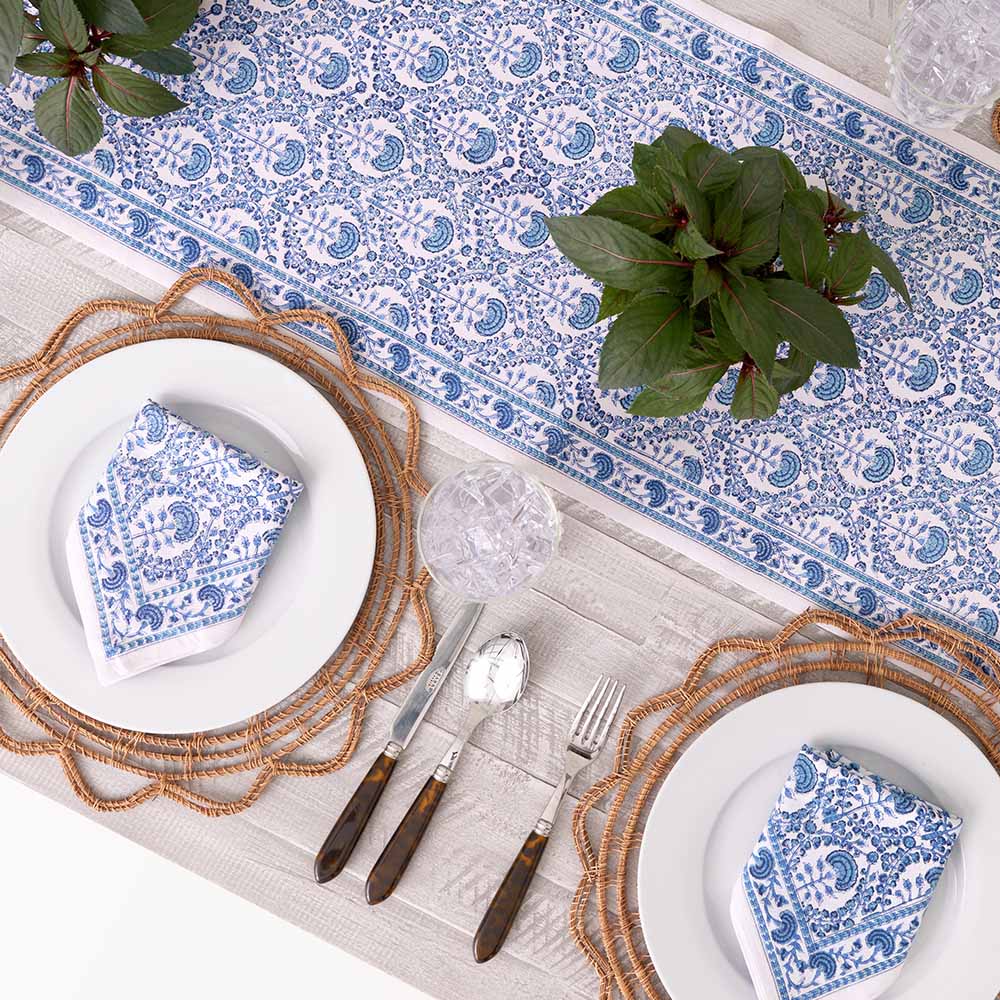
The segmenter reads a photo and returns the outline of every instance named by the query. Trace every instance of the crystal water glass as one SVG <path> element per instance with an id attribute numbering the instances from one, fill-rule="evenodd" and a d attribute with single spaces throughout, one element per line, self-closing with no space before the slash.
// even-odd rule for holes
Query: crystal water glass
<path id="1" fill-rule="evenodd" d="M 894 31 L 888 59 L 890 67 L 889 83 L 892 99 L 908 120 L 923 128 L 945 128 L 955 126 L 1000 94 L 1000 4 L 995 0 L 904 0 L 896 9 Z"/>
<path id="2" fill-rule="evenodd" d="M 531 583 L 548 566 L 555 554 L 560 535 L 560 516 L 547 490 L 535 477 L 507 463 L 492 461 L 468 466 L 438 482 L 424 500 L 417 527 L 417 541 L 421 557 L 435 581 L 470 601 L 480 602 L 504 597 Z"/>

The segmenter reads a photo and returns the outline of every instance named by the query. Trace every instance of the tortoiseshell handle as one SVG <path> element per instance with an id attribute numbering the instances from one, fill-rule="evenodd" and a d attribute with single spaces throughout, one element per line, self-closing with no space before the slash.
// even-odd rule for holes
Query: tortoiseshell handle
<path id="1" fill-rule="evenodd" d="M 388 782 L 397 760 L 384 751 L 375 761 L 349 801 L 326 838 L 314 861 L 314 875 L 316 882 L 322 884 L 331 880 L 341 873 L 359 840 Z"/>
<path id="2" fill-rule="evenodd" d="M 431 775 L 410 807 L 373 867 L 366 882 L 366 898 L 368 903 L 373 905 L 383 901 L 393 893 L 420 843 L 447 785 Z"/>
<path id="3" fill-rule="evenodd" d="M 516 918 L 548 842 L 548 836 L 532 831 L 525 841 L 519 854 L 511 866 L 491 902 L 479 926 L 474 941 L 474 958 L 479 963 L 486 962 L 499 952 Z"/>

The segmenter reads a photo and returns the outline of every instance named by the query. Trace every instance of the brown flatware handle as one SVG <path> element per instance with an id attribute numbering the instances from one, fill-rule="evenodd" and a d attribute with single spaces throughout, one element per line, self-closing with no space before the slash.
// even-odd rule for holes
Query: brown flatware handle
<path id="1" fill-rule="evenodd" d="M 382 902 L 392 894 L 416 851 L 447 785 L 431 775 L 410 807 L 373 867 L 366 882 L 366 900 L 372 905 Z"/>
<path id="2" fill-rule="evenodd" d="M 528 836 L 492 900 L 478 928 L 474 941 L 474 958 L 479 963 L 486 962 L 499 952 L 516 918 L 548 842 L 548 836 L 540 834 L 533 830 Z"/>
<path id="3" fill-rule="evenodd" d="M 397 760 L 384 751 L 379 756 L 355 791 L 326 838 L 314 861 L 314 875 L 316 882 L 322 884 L 331 880 L 341 873 L 359 840 L 388 782 Z"/>

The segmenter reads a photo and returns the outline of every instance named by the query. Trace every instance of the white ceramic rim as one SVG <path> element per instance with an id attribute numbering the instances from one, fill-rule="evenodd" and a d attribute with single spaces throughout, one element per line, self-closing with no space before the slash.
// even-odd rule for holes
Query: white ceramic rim
<path id="1" fill-rule="evenodd" d="M 107 724 L 150 733 L 192 733 L 235 725 L 275 705 L 306 683 L 334 652 L 349 630 L 368 591 L 375 551 L 376 517 L 372 488 L 364 460 L 347 425 L 325 398 L 299 374 L 261 353 L 223 342 L 187 338 L 153 341 L 117 349 L 77 369 L 48 390 L 21 419 L 0 450 L 0 479 L 4 492 L 4 515 L 0 522 L 0 549 L 5 555 L 0 582 L 0 631 L 16 657 L 40 684 L 70 706 Z M 282 470 L 302 478 L 306 490 L 293 510 L 246 614 L 245 627 L 268 586 L 279 584 L 268 576 L 286 544 L 307 552 L 292 578 L 297 591 L 274 621 L 259 625 L 261 634 L 244 649 L 235 649 L 240 633 L 195 661 L 158 668 L 104 689 L 97 683 L 75 604 L 69 608 L 50 559 L 51 530 L 49 519 L 68 469 L 95 438 L 112 427 L 125 428 L 147 396 L 221 409 L 247 428 L 247 440 L 233 442 L 252 449 L 255 436 L 277 441 L 299 468 Z M 307 540 L 286 541 L 291 532 L 308 532 Z M 90 482 L 96 481 L 103 465 L 97 461 Z"/>
<path id="2" fill-rule="evenodd" d="M 996 847 L 1000 820 L 1000 778 L 973 741 L 947 719 L 909 697 L 880 688 L 845 682 L 817 682 L 781 689 L 740 706 L 702 733 L 681 756 L 658 792 L 645 825 L 638 863 L 638 904 L 643 935 L 656 971 L 672 1000 L 703 1000 L 707 997 L 754 1000 L 751 983 L 737 975 L 710 925 L 705 898 L 706 848 L 720 812 L 746 778 L 774 759 L 787 755 L 789 767 L 803 742 L 821 747 L 862 746 L 920 776 L 940 803 L 965 819 L 959 842 L 964 868 L 958 925 L 949 928 L 944 947 L 917 982 L 907 975 L 907 963 L 887 997 L 900 1000 L 936 1000 L 949 995 L 968 1000 L 994 1000 L 999 982 L 992 916 L 1000 890 L 1000 850 Z M 931 939 L 918 937 L 913 949 L 935 947 Z M 766 803 L 759 818 L 761 829 L 772 803 Z M 684 859 L 667 872 L 671 857 Z"/>

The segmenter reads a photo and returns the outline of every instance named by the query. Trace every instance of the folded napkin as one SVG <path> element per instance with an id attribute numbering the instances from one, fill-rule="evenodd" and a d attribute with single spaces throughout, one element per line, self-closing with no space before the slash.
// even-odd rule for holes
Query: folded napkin
<path id="1" fill-rule="evenodd" d="M 303 485 L 149 400 L 140 410 L 85 504 L 69 527 L 66 543 L 71 579 L 100 683 L 109 685 L 162 664 L 218 646 L 237 630 L 261 573 Z"/>
<path id="2" fill-rule="evenodd" d="M 962 826 L 962 820 L 871 773 L 831 749 L 823 753 L 804 745 L 752 854 L 735 885 L 731 899 L 731 918 L 759 1000 L 814 1000 L 836 993 L 837 1000 L 869 1000 L 882 994 L 897 977 Z"/>

